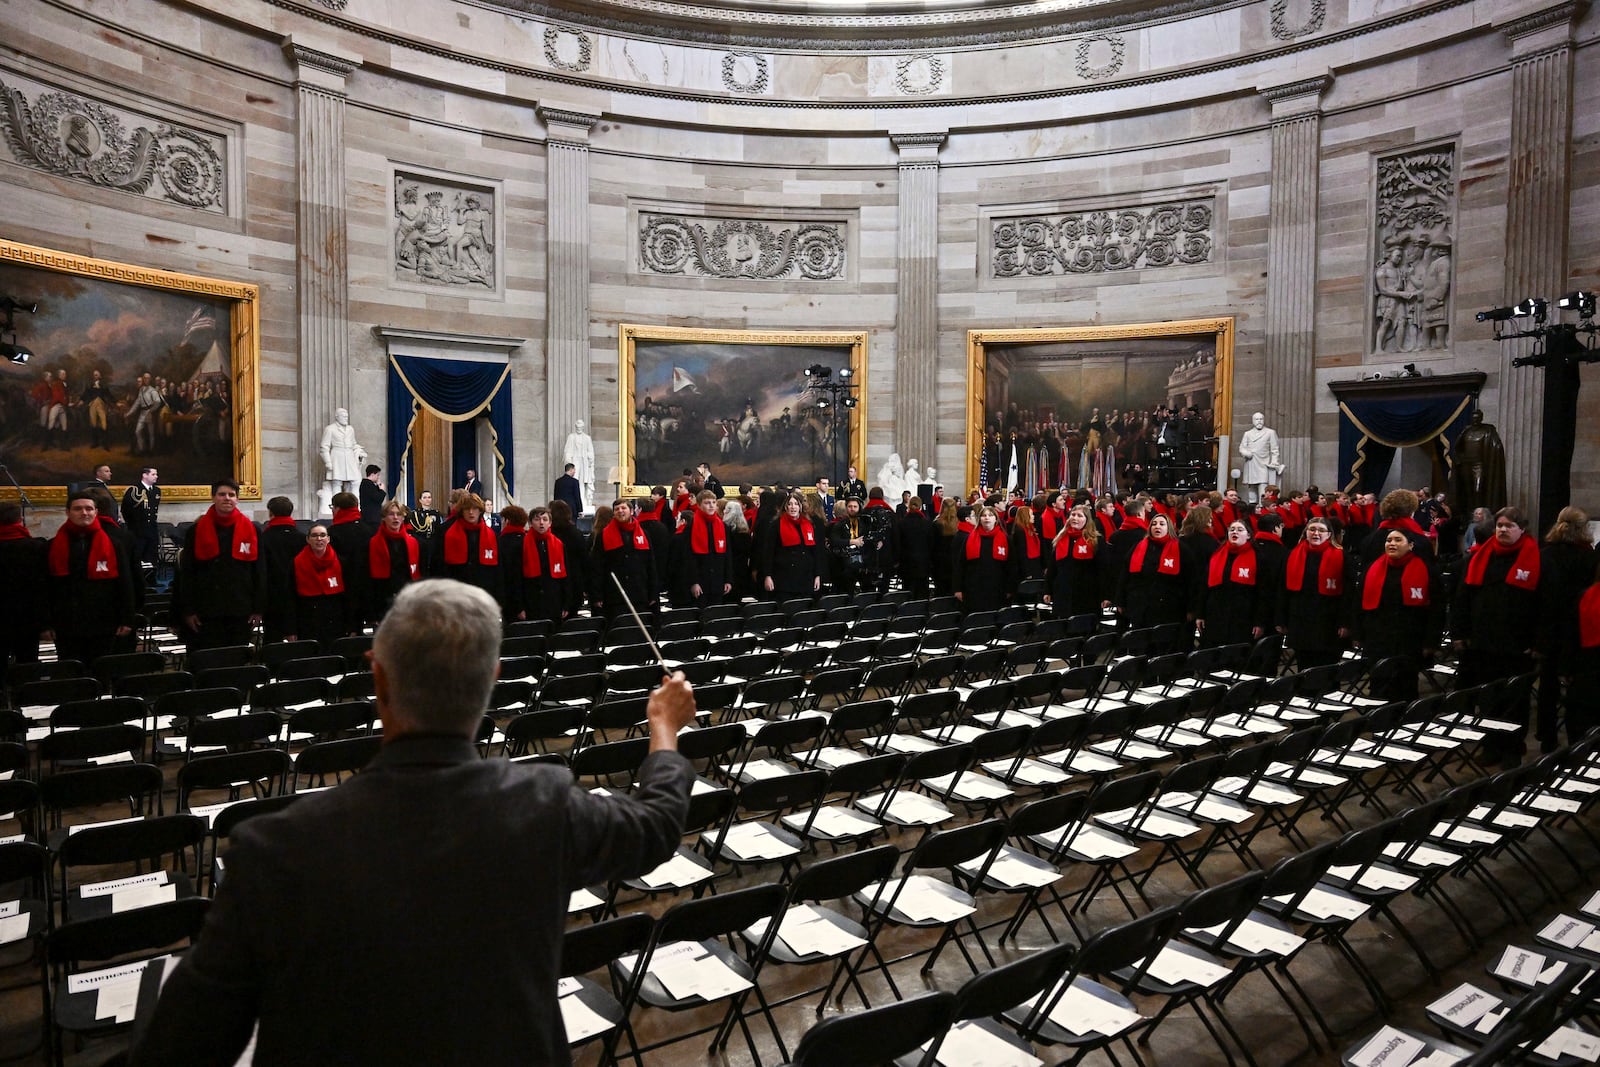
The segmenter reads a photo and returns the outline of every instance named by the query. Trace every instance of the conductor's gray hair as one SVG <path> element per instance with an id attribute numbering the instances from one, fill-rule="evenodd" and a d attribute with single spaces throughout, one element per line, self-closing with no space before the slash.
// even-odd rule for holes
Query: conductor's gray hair
<path id="1" fill-rule="evenodd" d="M 389 704 L 418 732 L 474 734 L 484 712 L 497 675 L 501 637 L 501 615 L 495 600 L 480 588 L 449 579 L 434 579 L 408 584 L 395 600 L 374 636 L 373 657 L 386 673 Z"/>

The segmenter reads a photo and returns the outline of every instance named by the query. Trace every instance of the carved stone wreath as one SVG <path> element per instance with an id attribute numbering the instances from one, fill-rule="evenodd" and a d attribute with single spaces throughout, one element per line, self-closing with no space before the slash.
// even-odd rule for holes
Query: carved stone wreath
<path id="1" fill-rule="evenodd" d="M 1213 202 L 1209 199 L 1129 208 L 994 220 L 992 229 L 993 277 L 1039 276 L 1105 273 L 1134 269 L 1149 269 L 1209 262 L 1212 246 Z"/>
<path id="2" fill-rule="evenodd" d="M 1289 28 L 1286 22 L 1289 0 L 1273 0 L 1270 7 L 1270 28 L 1274 37 L 1280 40 L 1290 40 L 1316 32 L 1322 28 L 1327 12 L 1326 0 L 1311 0 L 1311 11 L 1305 23 L 1297 28 Z"/>
<path id="3" fill-rule="evenodd" d="M 592 61 L 592 44 L 587 34 L 561 30 L 554 27 L 546 27 L 543 34 L 543 50 L 546 61 L 555 68 L 574 73 L 581 73 L 588 70 Z M 576 39 L 578 47 L 578 57 L 574 60 L 564 60 L 561 56 L 559 47 L 564 37 Z"/>
<path id="4" fill-rule="evenodd" d="M 840 226 L 821 223 L 805 223 L 792 228 L 779 228 L 761 220 L 700 220 L 677 216 L 642 215 L 640 238 L 641 263 L 645 272 L 670 275 L 696 274 L 713 278 L 771 280 L 796 275 L 811 282 L 843 278 L 846 261 L 846 243 Z"/>
<path id="5" fill-rule="evenodd" d="M 926 95 L 938 91 L 942 85 L 944 76 L 944 62 L 941 57 L 929 55 L 911 55 L 898 57 L 896 61 L 895 74 L 896 85 L 900 92 L 909 95 Z M 911 75 L 918 62 L 926 64 L 927 77 L 924 82 L 914 82 Z"/>
<path id="6" fill-rule="evenodd" d="M 163 122 L 127 130 L 123 118 L 106 105 L 65 91 L 40 92 L 31 104 L 22 91 L 0 81 L 0 125 L 16 161 L 54 175 L 169 201 L 188 207 L 217 211 L 225 210 L 225 164 L 210 135 Z M 152 182 L 159 177 L 159 187 L 152 192 Z"/>
<path id="7" fill-rule="evenodd" d="M 757 94 L 765 92 L 769 84 L 770 76 L 769 62 L 766 56 L 755 53 L 731 51 L 724 55 L 721 67 L 721 74 L 724 87 L 730 91 L 751 94 Z M 740 59 L 748 59 L 755 64 L 755 72 L 749 81 L 740 83 L 736 76 L 738 72 L 738 63 Z"/>
<path id="8" fill-rule="evenodd" d="M 1076 51 L 1075 70 L 1079 76 L 1088 80 L 1102 80 L 1114 76 L 1121 70 L 1125 57 L 1126 45 L 1124 40 L 1120 35 L 1108 34 L 1098 34 L 1079 40 Z M 1090 51 L 1095 42 L 1103 42 L 1110 46 L 1112 53 L 1111 61 L 1096 68 L 1090 65 Z"/>

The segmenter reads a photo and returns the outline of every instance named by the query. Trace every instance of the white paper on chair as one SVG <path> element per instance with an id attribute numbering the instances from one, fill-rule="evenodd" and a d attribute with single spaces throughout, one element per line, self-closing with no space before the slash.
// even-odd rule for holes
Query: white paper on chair
<path id="1" fill-rule="evenodd" d="M 1317 918 L 1325 920 L 1337 918 L 1353 920 L 1358 919 L 1366 913 L 1368 906 L 1357 899 L 1325 890 L 1314 886 L 1305 896 L 1300 905 L 1301 910 Z M 1286 902 L 1288 897 L 1274 898 Z"/>
<path id="2" fill-rule="evenodd" d="M 1563 914 L 1559 916 L 1538 932 L 1538 937 L 1542 940 L 1567 948 L 1576 948 L 1595 932 L 1595 926 L 1574 917 Z"/>
<path id="3" fill-rule="evenodd" d="M 84 899 L 115 894 L 129 890 L 147 886 L 163 886 L 169 882 L 168 872 L 159 871 L 107 881 L 87 884 L 79 887 L 79 896 Z"/>
<path id="4" fill-rule="evenodd" d="M 1594 916 L 1600 916 L 1600 892 L 1595 892 L 1581 908 L 1584 913 Z"/>
<path id="5" fill-rule="evenodd" d="M 1299 949 L 1306 942 L 1304 938 L 1292 932 L 1247 917 L 1229 938 L 1229 944 L 1253 953 L 1260 952 L 1271 952 L 1280 955 L 1287 955 Z"/>
<path id="6" fill-rule="evenodd" d="M 1383 854 L 1391 858 L 1398 857 L 1404 852 L 1407 862 L 1418 865 L 1433 867 L 1449 867 L 1460 861 L 1462 857 L 1458 854 L 1426 845 L 1419 845 L 1413 848 L 1406 842 L 1393 842 L 1383 848 Z"/>
<path id="7" fill-rule="evenodd" d="M 1524 987 L 1533 987 L 1545 966 L 1545 956 L 1533 950 L 1514 945 L 1507 947 L 1500 958 L 1491 969 L 1491 974 Z"/>
<path id="8" fill-rule="evenodd" d="M 111 895 L 112 911 L 117 914 L 162 903 L 169 903 L 176 900 L 177 885 L 146 885 L 120 891 Z"/>
<path id="9" fill-rule="evenodd" d="M 911 876 L 895 903 L 895 908 L 916 922 L 953 922 L 973 914 L 974 906 L 948 896 L 927 884 L 931 880 L 925 876 Z"/>
<path id="10" fill-rule="evenodd" d="M 0 902 L 0 918 L 15 916 L 21 914 L 21 901 L 19 899 L 8 901 Z"/>
<path id="11" fill-rule="evenodd" d="M 1002 854 L 990 867 L 989 876 L 997 882 L 1009 886 L 1043 887 L 1054 883 L 1064 877 L 1064 872 L 1052 867 L 1031 864 L 1013 854 Z M 974 877 L 982 867 L 985 858 L 980 858 L 958 865 L 961 872 Z"/>
<path id="12" fill-rule="evenodd" d="M 601 906 L 604 902 L 599 896 L 584 887 L 575 891 L 570 894 L 567 912 L 570 913 L 586 911 Z"/>
<path id="13" fill-rule="evenodd" d="M 639 880 L 651 888 L 659 888 L 671 885 L 683 885 L 692 884 L 710 877 L 712 872 L 681 855 L 676 855 L 653 870 L 641 876 Z"/>
<path id="14" fill-rule="evenodd" d="M 76 974 L 68 978 L 68 994 L 96 992 L 97 998 L 96 1019 L 115 1017 L 117 1022 L 131 1021 L 141 979 L 146 967 L 158 960 L 165 961 L 170 956 L 163 956 L 153 959 Z"/>
<path id="15" fill-rule="evenodd" d="M 1405 873 L 1369 865 L 1365 870 L 1360 871 L 1361 877 L 1355 882 L 1358 886 L 1375 891 L 1390 891 L 1403 892 L 1412 888 L 1418 881 L 1417 877 Z M 1329 867 L 1329 874 L 1347 881 L 1360 870 L 1356 865 Z"/>
<path id="16" fill-rule="evenodd" d="M 775 759 L 764 759 L 747 762 L 739 768 L 742 775 L 752 781 L 758 781 L 787 776 L 796 773 L 796 769 L 791 765 Z"/>
<path id="17" fill-rule="evenodd" d="M 128 818 L 73 826 L 68 828 L 68 837 L 82 831 L 103 827 L 135 822 L 144 820 L 142 815 Z"/>
<path id="18" fill-rule="evenodd" d="M 1411 1067 L 1449 1067 L 1461 1061 L 1463 1057 L 1457 1054 L 1441 1049 L 1436 1049 L 1428 1055 L 1412 1063 Z"/>
<path id="19" fill-rule="evenodd" d="M 739 858 L 748 860 L 761 859 L 775 859 L 793 855 L 797 850 L 774 834 L 765 824 L 752 822 L 735 824 L 728 829 L 722 845 Z"/>
<path id="20" fill-rule="evenodd" d="M 28 934 L 30 926 L 31 916 L 26 914 L 8 914 L 0 920 L 0 945 L 8 944 L 20 940 Z"/>
<path id="21" fill-rule="evenodd" d="M 241 801 L 225 801 L 218 803 L 189 808 L 187 813 L 207 820 L 208 827 L 214 827 L 215 817 L 222 811 Z"/>
<path id="22" fill-rule="evenodd" d="M 1482 1017 L 1500 1006 L 1500 998 L 1469 983 L 1464 983 L 1428 1006 L 1427 1010 L 1463 1027 L 1470 1026 Z"/>
<path id="23" fill-rule="evenodd" d="M 1170 947 L 1163 947 L 1151 963 L 1146 973 L 1158 981 L 1171 985 L 1191 983 L 1208 988 L 1225 979 L 1231 972 L 1227 967 Z"/>
<path id="24" fill-rule="evenodd" d="M 610 1028 L 610 1023 L 590 1009 L 579 997 L 569 995 L 560 997 L 558 1001 L 567 1038 L 569 1043 L 577 1042 L 604 1032 Z"/>
<path id="25" fill-rule="evenodd" d="M 1101 999 L 1089 992 L 1075 987 L 1068 989 L 1049 1014 L 1051 1021 L 1080 1036 L 1091 1031 L 1108 1036 L 1114 1036 L 1137 1024 L 1142 1018 L 1138 1013 Z"/>
<path id="26" fill-rule="evenodd" d="M 808 904 L 792 908 L 783 917 L 778 936 L 797 955 L 818 954 L 836 956 L 865 945 L 866 941 L 835 924 L 823 909 Z M 765 934 L 769 920 L 763 919 L 752 925 L 749 932 L 757 939 Z"/>
<path id="27" fill-rule="evenodd" d="M 1425 1042 L 1390 1026 L 1383 1026 L 1372 1038 L 1350 1057 L 1351 1067 L 1408 1067 L 1426 1047 Z"/>
<path id="28" fill-rule="evenodd" d="M 812 829 L 835 837 L 852 835 L 875 830 L 880 824 L 866 815 L 846 809 L 825 807 L 818 811 L 812 823 Z M 798 826 L 803 826 L 805 818 L 797 816 Z"/>
<path id="29" fill-rule="evenodd" d="M 1042 1067 L 1042 1061 L 1015 1045 L 1000 1038 L 975 1024 L 963 1022 L 950 1027 L 936 1057 L 936 1062 L 947 1067 Z"/>
<path id="30" fill-rule="evenodd" d="M 732 970 L 718 957 L 708 952 L 696 943 L 688 943 L 698 955 L 689 953 L 674 954 L 664 957 L 659 951 L 651 960 L 650 973 L 657 978 L 672 996 L 682 999 L 697 995 L 707 1001 L 730 995 L 751 987 L 751 983 Z"/>
<path id="31" fill-rule="evenodd" d="M 1118 837 L 1093 827 L 1085 827 L 1072 839 L 1070 847 L 1072 851 L 1094 859 L 1123 859 L 1138 853 L 1138 847 Z"/>
<path id="32" fill-rule="evenodd" d="M 1535 1054 L 1557 1060 L 1564 1054 L 1574 1056 L 1592 1064 L 1600 1059 L 1600 1037 L 1579 1030 L 1571 1026 L 1562 1026 L 1535 1048 Z"/>

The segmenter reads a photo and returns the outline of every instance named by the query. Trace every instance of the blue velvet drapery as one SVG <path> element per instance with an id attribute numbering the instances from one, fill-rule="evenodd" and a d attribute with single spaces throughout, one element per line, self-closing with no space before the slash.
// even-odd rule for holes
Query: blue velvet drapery
<path id="1" fill-rule="evenodd" d="M 415 499 L 415 467 L 411 456 L 416 416 L 423 410 L 453 425 L 454 450 L 461 455 L 472 455 L 476 442 L 474 424 L 479 417 L 488 417 L 494 443 L 493 471 L 480 470 L 480 478 L 488 485 L 497 485 L 505 499 L 514 501 L 513 426 L 509 364 L 390 355 L 388 390 L 388 453 L 394 466 L 394 493 L 407 505 Z M 451 475 L 456 485 L 470 461 L 463 459 Z"/>
<path id="2" fill-rule="evenodd" d="M 1453 463 L 1451 444 L 1467 424 L 1475 407 L 1475 396 L 1464 391 L 1460 394 L 1422 398 L 1352 398 L 1340 401 L 1339 464 L 1345 492 L 1380 492 L 1398 448 L 1432 444 L 1448 473 Z"/>

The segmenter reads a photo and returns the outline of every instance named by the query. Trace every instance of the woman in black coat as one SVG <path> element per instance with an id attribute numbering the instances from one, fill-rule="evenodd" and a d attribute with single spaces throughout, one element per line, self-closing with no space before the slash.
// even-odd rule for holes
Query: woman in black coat
<path id="1" fill-rule="evenodd" d="M 953 561 L 952 588 L 955 596 L 961 603 L 963 613 L 998 610 L 1013 597 L 1017 579 L 1017 565 L 1012 552 L 1013 547 L 1004 530 L 999 528 L 997 514 L 991 506 L 979 509 L 976 527 L 957 548 Z"/>
<path id="2" fill-rule="evenodd" d="M 811 520 L 802 514 L 803 503 L 798 495 L 790 495 L 783 503 L 781 513 L 759 530 L 762 588 L 776 600 L 809 599 L 820 589 L 824 566 L 824 543 Z"/>
<path id="3" fill-rule="evenodd" d="M 948 595 L 952 590 L 952 572 L 957 546 L 963 543 L 965 531 L 960 530 L 959 506 L 954 499 L 945 499 L 937 519 L 931 524 L 929 535 L 931 574 L 934 590 L 937 595 Z"/>
<path id="4" fill-rule="evenodd" d="M 1100 537 L 1100 528 L 1086 506 L 1078 505 L 1070 510 L 1048 551 L 1045 600 L 1052 605 L 1055 616 L 1060 618 L 1099 613 L 1107 598 L 1103 594 L 1108 561 L 1113 557 Z"/>
<path id="5" fill-rule="evenodd" d="M 1564 681 L 1568 683 L 1566 699 L 1569 709 L 1568 740 L 1576 739 L 1571 710 L 1579 703 L 1578 693 L 1570 684 L 1581 647 L 1578 625 L 1580 601 L 1594 578 L 1598 558 L 1588 533 L 1588 516 L 1582 509 L 1570 506 L 1563 508 L 1544 539 L 1540 587 L 1542 596 L 1540 648 L 1543 652 L 1535 732 L 1545 753 L 1553 750 L 1558 742 L 1558 728 Z"/>
<path id="6" fill-rule="evenodd" d="M 1009 534 L 1015 561 L 1016 582 L 1043 577 L 1046 565 L 1046 545 L 1036 529 L 1034 513 L 1031 507 L 1025 505 L 1018 508 Z"/>
<path id="7" fill-rule="evenodd" d="M 1443 594 L 1432 552 L 1415 550 L 1412 540 L 1400 528 L 1386 531 L 1381 555 L 1368 568 L 1362 578 L 1360 609 L 1355 614 L 1355 638 L 1370 666 L 1385 659 L 1398 658 L 1401 665 L 1395 674 L 1371 694 L 1383 700 L 1416 700 L 1419 673 L 1437 649 L 1443 620 Z"/>
<path id="8" fill-rule="evenodd" d="M 1345 552 L 1332 538 L 1328 519 L 1314 518 L 1304 525 L 1301 537 L 1289 555 L 1280 587 L 1276 616 L 1276 628 L 1285 635 L 1285 643 L 1294 652 L 1296 667 L 1301 670 L 1334 663 L 1340 659 L 1349 635 L 1350 610 L 1348 592 L 1353 586 Z"/>
<path id="9" fill-rule="evenodd" d="M 1190 622 L 1195 618 L 1199 591 L 1203 580 L 1203 562 L 1173 535 L 1170 520 L 1158 514 L 1150 517 L 1147 536 L 1133 546 L 1126 565 L 1118 576 L 1117 605 L 1127 627 L 1137 629 Z"/>
<path id="10" fill-rule="evenodd" d="M 1236 519 L 1227 528 L 1227 541 L 1207 560 L 1205 588 L 1196 624 L 1201 633 L 1201 644 L 1207 647 L 1254 642 L 1271 628 L 1276 603 L 1278 574 L 1265 575 L 1248 524 Z"/>
<path id="11" fill-rule="evenodd" d="M 746 518 L 745 507 L 736 499 L 721 501 L 723 522 L 728 534 L 729 550 L 729 564 L 733 587 L 726 599 L 733 603 L 757 596 L 757 585 L 753 570 L 753 537 Z"/>
<path id="12" fill-rule="evenodd" d="M 347 619 L 349 597 L 342 560 L 332 548 L 329 526 L 317 522 L 308 532 L 307 545 L 294 559 L 296 639 L 316 640 L 325 648 L 351 632 Z"/>
<path id="13" fill-rule="evenodd" d="M 401 590 L 422 576 L 421 566 L 422 546 L 409 531 L 405 505 L 390 500 L 383 508 L 379 530 L 369 539 L 366 571 L 368 600 L 368 618 L 375 623 L 381 620 Z"/>

